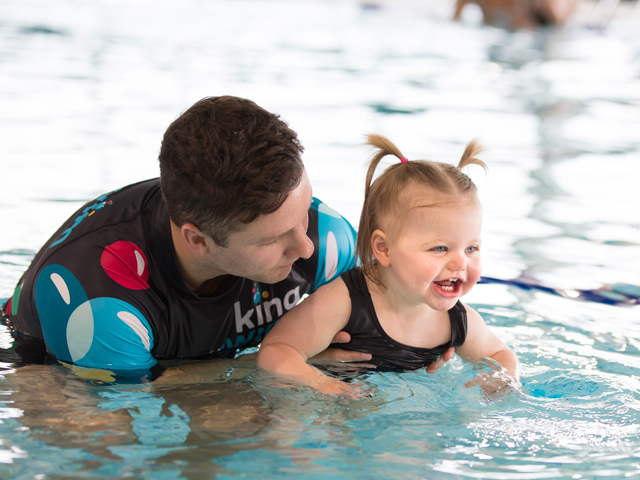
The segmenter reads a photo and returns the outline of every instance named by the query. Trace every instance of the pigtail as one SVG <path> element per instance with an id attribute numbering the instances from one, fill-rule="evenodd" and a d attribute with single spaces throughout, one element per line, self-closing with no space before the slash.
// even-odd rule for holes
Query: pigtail
<path id="1" fill-rule="evenodd" d="M 457 167 L 459 169 L 472 164 L 481 166 L 486 172 L 487 168 L 486 163 L 476 157 L 482 152 L 486 149 L 481 145 L 477 139 L 475 139 L 468 143 L 465 149 Z"/>
<path id="2" fill-rule="evenodd" d="M 367 134 L 365 144 L 375 148 L 375 153 L 370 161 L 366 176 L 364 202 L 359 225 L 356 243 L 356 257 L 364 274 L 375 284 L 382 284 L 377 270 L 371 244 L 371 236 L 374 230 L 379 228 L 379 216 L 385 208 L 389 208 L 387 204 L 390 198 L 394 198 L 398 193 L 391 193 L 398 189 L 393 187 L 397 183 L 397 175 L 391 174 L 396 180 L 392 182 L 388 180 L 390 172 L 396 171 L 401 164 L 397 164 L 395 169 L 391 167 L 381 175 L 383 182 L 373 181 L 374 173 L 381 160 L 388 155 L 394 155 L 403 162 L 407 162 L 398 148 L 386 137 L 376 134 Z"/>
<path id="3" fill-rule="evenodd" d="M 385 156 L 392 155 L 396 156 L 400 160 L 404 158 L 404 157 L 396 145 L 384 136 L 377 134 L 367 134 L 365 144 L 373 147 L 378 150 L 371 160 L 367 171 L 365 185 L 365 200 L 368 196 L 369 190 L 372 183 L 375 171 L 379 163 Z"/>

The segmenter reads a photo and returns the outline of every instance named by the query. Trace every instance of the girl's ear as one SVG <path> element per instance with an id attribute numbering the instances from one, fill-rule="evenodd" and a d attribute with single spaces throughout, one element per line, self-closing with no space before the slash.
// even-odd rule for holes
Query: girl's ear
<path id="1" fill-rule="evenodd" d="M 389 255 L 389 247 L 387 241 L 387 236 L 383 231 L 378 229 L 374 231 L 371 237 L 371 242 L 372 252 L 378 263 L 382 266 L 387 266 L 390 264 Z"/>
<path id="2" fill-rule="evenodd" d="M 196 256 L 204 256 L 208 253 L 209 247 L 206 240 L 206 236 L 195 225 L 187 223 L 181 226 L 181 236 L 188 247 Z"/>

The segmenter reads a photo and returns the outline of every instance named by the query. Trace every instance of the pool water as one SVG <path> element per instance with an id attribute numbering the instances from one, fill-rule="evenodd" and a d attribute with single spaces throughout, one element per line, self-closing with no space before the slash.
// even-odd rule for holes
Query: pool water
<path id="1" fill-rule="evenodd" d="M 484 280 L 465 298 L 521 358 L 524 389 L 487 397 L 478 387 L 464 387 L 479 372 L 455 358 L 438 372 L 375 373 L 359 379 L 375 396 L 358 400 L 318 395 L 300 387 L 289 387 L 255 369 L 252 353 L 235 359 L 173 366 L 157 383 L 141 385 L 112 384 L 108 374 L 63 366 L 16 366 L 11 334 L 0 328 L 0 478 L 30 479 L 95 478 L 186 479 L 231 478 L 521 479 L 634 477 L 640 475 L 640 198 L 640 17 L 619 15 L 597 29 L 587 14 L 576 16 L 565 28 L 515 32 L 483 26 L 472 8 L 458 24 L 449 20 L 454 6 L 446 0 L 385 2 L 379 7 L 350 0 L 142 0 L 135 2 L 111 0 L 6 0 L 0 4 L 0 223 L 0 299 L 7 299 L 35 253 L 57 227 L 84 202 L 116 187 L 158 175 L 157 155 L 163 130 L 180 112 L 204 96 L 226 94 L 246 97 L 283 116 L 300 135 L 314 194 L 357 224 L 362 197 L 364 165 L 370 152 L 362 146 L 363 135 L 372 131 L 390 136 L 408 157 L 457 162 L 467 141 L 478 136 L 487 148 L 488 175 L 472 170 L 484 207 Z"/>

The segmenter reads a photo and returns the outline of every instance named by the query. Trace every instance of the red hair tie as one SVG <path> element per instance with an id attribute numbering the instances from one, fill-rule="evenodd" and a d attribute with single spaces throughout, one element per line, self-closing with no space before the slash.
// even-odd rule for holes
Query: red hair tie
<path id="1" fill-rule="evenodd" d="M 408 161 L 409 160 L 405 157 L 402 157 L 400 160 L 401 164 L 407 163 Z"/>

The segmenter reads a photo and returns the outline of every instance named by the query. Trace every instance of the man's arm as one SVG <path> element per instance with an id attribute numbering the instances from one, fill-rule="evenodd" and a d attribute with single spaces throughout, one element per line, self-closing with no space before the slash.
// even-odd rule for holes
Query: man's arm
<path id="1" fill-rule="evenodd" d="M 39 318 L 44 340 L 50 352 L 57 360 L 83 367 L 101 369 L 135 375 L 144 374 L 157 363 L 151 354 L 154 343 L 154 338 L 149 322 L 139 309 L 130 302 L 122 299 L 105 296 L 89 299 L 81 283 L 71 271 L 59 264 L 49 263 L 37 276 L 33 295 L 37 314 Z M 123 298 L 127 297 L 123 288 Z"/>

